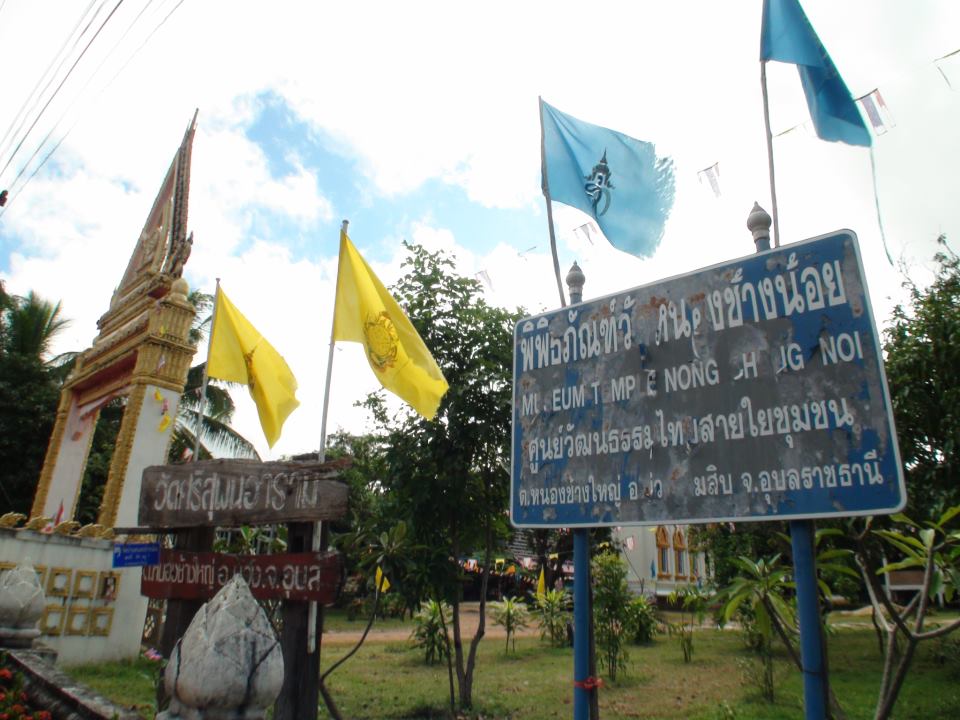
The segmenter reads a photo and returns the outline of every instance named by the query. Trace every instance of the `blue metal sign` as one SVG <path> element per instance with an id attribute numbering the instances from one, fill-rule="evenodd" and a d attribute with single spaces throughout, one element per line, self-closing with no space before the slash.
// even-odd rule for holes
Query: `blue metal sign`
<path id="1" fill-rule="evenodd" d="M 160 542 L 150 543 L 115 543 L 113 549 L 113 556 L 112 567 L 115 568 L 159 565 L 160 559 Z"/>
<path id="2" fill-rule="evenodd" d="M 906 495 L 878 338 L 855 234 L 841 231 L 519 321 L 515 329 L 511 520 L 518 527 L 565 527 L 840 517 L 897 512 L 905 505 Z"/>

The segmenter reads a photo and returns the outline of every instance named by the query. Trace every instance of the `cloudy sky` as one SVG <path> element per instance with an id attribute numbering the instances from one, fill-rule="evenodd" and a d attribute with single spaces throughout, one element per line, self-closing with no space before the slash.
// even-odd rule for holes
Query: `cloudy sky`
<path id="1" fill-rule="evenodd" d="M 660 249 L 651 260 L 634 259 L 577 230 L 588 218 L 558 205 L 555 214 L 562 269 L 577 259 L 587 276 L 586 297 L 602 295 L 747 254 L 754 248 L 743 223 L 755 200 L 770 209 L 758 59 L 761 2 L 586 3 L 302 2 L 255 3 L 211 0 L 0 1 L 0 63 L 4 77 L 0 132 L 11 131 L 0 145 L 0 183 L 12 198 L 0 218 L 0 276 L 13 294 L 33 290 L 62 304 L 73 323 L 55 350 L 87 348 L 126 265 L 154 197 L 195 108 L 199 110 L 188 220 L 196 242 L 184 275 L 192 287 L 212 292 L 217 276 L 235 303 L 287 359 L 300 384 L 301 407 L 289 418 L 280 441 L 268 451 L 250 399 L 239 390 L 236 426 L 269 457 L 317 449 L 340 221 L 348 217 L 354 242 L 388 286 L 399 276 L 403 239 L 455 252 L 462 275 L 486 272 L 490 302 L 537 312 L 558 305 L 540 182 L 538 95 L 568 114 L 653 142 L 676 163 L 677 198 Z M 960 48 L 960 4 L 949 0 L 807 0 L 803 6 L 855 97 L 879 88 L 891 114 L 891 127 L 874 139 L 876 197 L 890 253 L 920 282 L 927 282 L 938 234 L 960 241 L 960 211 L 954 178 L 960 158 L 960 59 L 936 60 Z M 901 274 L 885 259 L 877 217 L 870 151 L 819 141 L 812 132 L 794 67 L 772 66 L 768 74 L 782 240 L 787 243 L 846 227 L 858 233 L 876 313 L 882 324 L 900 295 Z M 376 386 L 358 348 L 343 344 L 335 354 L 330 424 L 361 432 L 368 420 L 353 404 Z M 721 195 L 717 198 L 697 172 L 718 163 Z M 109 20 L 64 80 L 85 45 L 108 16 Z M 38 172 L 26 182 L 58 141 L 60 145 Z M 39 81 L 40 101 L 30 100 Z"/>

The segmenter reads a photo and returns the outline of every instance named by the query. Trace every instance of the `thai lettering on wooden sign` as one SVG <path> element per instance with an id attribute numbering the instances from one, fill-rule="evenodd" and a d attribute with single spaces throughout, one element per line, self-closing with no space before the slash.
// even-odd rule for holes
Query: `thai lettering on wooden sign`
<path id="1" fill-rule="evenodd" d="M 138 519 L 141 525 L 154 528 L 211 527 L 233 527 L 242 525 L 321 521 L 341 518 L 346 514 L 348 491 L 346 484 L 335 479 L 342 468 L 342 463 L 265 462 L 231 459 L 224 459 L 177 465 L 150 466 L 143 471 Z"/>
<path id="2" fill-rule="evenodd" d="M 205 552 L 199 553 L 163 549 L 159 565 L 144 567 L 141 582 L 141 595 L 152 598 L 187 600 L 205 600 L 210 598 L 233 577 L 238 574 L 244 578 L 255 598 L 318 602 L 328 604 L 334 602 L 339 573 L 339 556 L 334 552 L 261 555 L 235 555 Z"/>

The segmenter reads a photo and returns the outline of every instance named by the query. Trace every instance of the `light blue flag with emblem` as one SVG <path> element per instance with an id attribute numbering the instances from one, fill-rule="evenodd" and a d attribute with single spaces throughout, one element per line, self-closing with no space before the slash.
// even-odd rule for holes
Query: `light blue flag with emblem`
<path id="1" fill-rule="evenodd" d="M 763 10 L 760 61 L 773 60 L 797 65 L 809 109 L 817 134 L 821 139 L 866 147 L 871 146 L 871 136 L 848 89 L 797 0 L 764 0 Z"/>
<path id="2" fill-rule="evenodd" d="M 672 159 L 658 157 L 653 144 L 641 141 L 612 130 L 582 121 L 559 111 L 541 100 L 542 148 L 542 186 L 545 197 L 577 208 L 591 216 L 611 244 L 618 249 L 640 257 L 651 257 L 660 242 L 674 199 L 674 176 Z"/>

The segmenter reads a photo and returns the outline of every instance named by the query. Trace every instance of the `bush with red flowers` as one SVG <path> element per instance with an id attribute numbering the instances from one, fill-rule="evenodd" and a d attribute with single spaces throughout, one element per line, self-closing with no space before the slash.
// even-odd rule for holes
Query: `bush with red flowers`
<path id="1" fill-rule="evenodd" d="M 28 697 L 23 688 L 24 682 L 21 673 L 12 671 L 8 666 L 6 654 L 0 654 L 0 720 L 54 720 L 49 711 L 31 709 L 28 704 Z"/>

